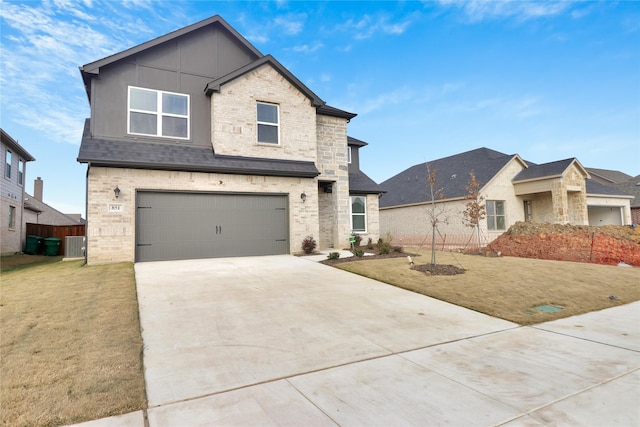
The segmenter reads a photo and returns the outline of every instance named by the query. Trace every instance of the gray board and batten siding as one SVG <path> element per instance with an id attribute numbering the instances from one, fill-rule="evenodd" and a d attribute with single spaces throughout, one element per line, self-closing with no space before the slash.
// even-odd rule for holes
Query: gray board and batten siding
<path id="1" fill-rule="evenodd" d="M 288 196 L 280 194 L 243 194 L 180 192 L 138 191 L 136 198 L 136 262 L 169 260 L 289 254 L 289 225 Z"/>
<path id="2" fill-rule="evenodd" d="M 138 52 L 133 48 L 122 53 L 122 59 L 110 57 L 81 67 L 86 76 L 85 83 L 91 106 L 91 135 L 95 138 L 126 140 L 135 140 L 166 143 L 168 139 L 127 134 L 127 108 L 128 90 L 130 86 L 174 92 L 190 96 L 190 125 L 191 133 L 188 140 L 174 141 L 178 143 L 210 146 L 210 99 L 205 95 L 204 90 L 208 83 L 256 60 L 261 54 L 243 45 L 222 25 L 208 25 L 194 31 L 163 42 L 151 49 Z M 87 78 L 94 73 L 99 73 L 100 78 Z"/>

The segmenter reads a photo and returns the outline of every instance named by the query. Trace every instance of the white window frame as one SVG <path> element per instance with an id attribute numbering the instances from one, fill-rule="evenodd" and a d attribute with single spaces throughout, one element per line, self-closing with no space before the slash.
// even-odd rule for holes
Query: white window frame
<path id="1" fill-rule="evenodd" d="M 487 200 L 486 203 L 487 204 L 486 208 L 487 231 L 504 231 L 507 229 L 506 210 L 506 202 L 503 200 Z M 498 228 L 497 221 L 497 217 L 503 217 L 504 228 Z M 497 214 L 497 203 L 502 203 L 502 208 L 503 212 L 502 216 Z M 490 203 L 493 204 L 493 215 L 490 214 L 488 206 Z"/>
<path id="2" fill-rule="evenodd" d="M 8 148 L 5 152 L 5 178 L 11 179 L 12 159 L 12 153 Z"/>
<path id="3" fill-rule="evenodd" d="M 18 185 L 22 186 L 24 183 L 24 175 L 25 165 L 25 161 L 21 159 L 19 159 L 18 164 L 18 175 L 17 179 L 18 181 Z"/>
<path id="4" fill-rule="evenodd" d="M 262 144 L 270 146 L 279 146 L 281 141 L 280 136 L 280 106 L 277 104 L 266 102 L 258 101 L 256 105 L 256 140 L 258 144 Z M 276 123 L 260 121 L 257 117 L 257 113 L 258 105 L 263 105 L 272 106 L 276 108 Z M 277 131 L 277 143 L 261 141 L 260 142 L 258 129 L 260 125 L 275 127 Z"/>
<path id="5" fill-rule="evenodd" d="M 350 146 L 348 146 L 347 156 L 348 160 L 348 164 L 351 164 L 352 162 L 352 147 Z"/>
<path id="6" fill-rule="evenodd" d="M 175 139 L 186 140 L 190 140 L 190 118 L 191 114 L 190 101 L 190 95 L 187 94 L 151 89 L 133 86 L 128 86 L 127 107 L 127 134 L 156 137 Z M 131 131 L 131 112 L 136 112 L 146 114 L 156 114 L 156 134 L 137 133 Z M 157 103 L 155 111 L 146 110 L 131 108 L 131 93 L 132 89 L 157 93 Z M 162 132 L 163 117 L 173 117 L 186 119 L 187 123 L 187 133 L 186 137 L 163 135 Z M 166 94 L 185 97 L 187 101 L 187 115 L 168 113 L 163 112 L 163 94 Z"/>
<path id="7" fill-rule="evenodd" d="M 355 196 L 350 196 L 350 202 L 349 206 L 350 212 L 350 221 L 351 231 L 355 233 L 367 233 L 367 197 L 364 195 L 357 195 Z M 355 198 L 361 198 L 364 202 L 364 213 L 353 213 L 353 203 Z M 356 230 L 354 227 L 354 215 L 363 216 L 364 218 L 364 230 Z"/>

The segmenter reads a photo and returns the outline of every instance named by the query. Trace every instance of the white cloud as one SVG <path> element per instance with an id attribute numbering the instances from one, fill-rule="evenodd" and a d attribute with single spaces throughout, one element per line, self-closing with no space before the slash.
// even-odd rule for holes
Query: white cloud
<path id="1" fill-rule="evenodd" d="M 306 14 L 289 14 L 277 17 L 274 21 L 275 25 L 283 30 L 285 34 L 290 35 L 296 35 L 300 33 L 304 28 L 306 18 Z"/>
<path id="2" fill-rule="evenodd" d="M 382 34 L 399 35 L 403 34 L 414 21 L 414 16 L 412 16 L 394 21 L 389 16 L 385 15 L 373 16 L 366 14 L 358 20 L 350 19 L 343 23 L 337 26 L 337 30 L 352 33 L 354 38 L 360 40 L 368 39 L 377 34 Z"/>
<path id="3" fill-rule="evenodd" d="M 52 0 L 43 2 L 18 4 L 3 2 L 0 11 L 3 29 L 0 83 L 2 87 L 1 105 L 4 113 L 17 123 L 46 133 L 48 140 L 79 145 L 83 122 L 89 111 L 78 69 L 80 65 L 96 60 L 137 44 L 140 37 L 149 32 L 148 27 L 137 18 L 133 17 L 124 7 L 148 6 L 148 2 L 111 3 L 95 4 L 91 1 Z"/>
<path id="4" fill-rule="evenodd" d="M 569 1 L 530 1 L 508 0 L 495 1 L 477 0 L 463 1 L 440 0 L 440 3 L 445 6 L 452 6 L 462 10 L 467 17 L 472 22 L 477 22 L 493 18 L 512 18 L 518 21 L 523 21 L 562 14 L 573 6 L 573 2 Z"/>
<path id="5" fill-rule="evenodd" d="M 293 47 L 292 49 L 294 52 L 303 53 L 307 54 L 316 52 L 324 46 L 321 42 L 317 42 L 311 45 L 306 44 Z"/>

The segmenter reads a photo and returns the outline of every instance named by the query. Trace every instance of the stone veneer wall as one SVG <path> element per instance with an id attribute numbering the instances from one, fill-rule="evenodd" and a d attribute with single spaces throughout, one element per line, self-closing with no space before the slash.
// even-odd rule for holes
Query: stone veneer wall
<path id="1" fill-rule="evenodd" d="M 290 238 L 290 253 L 300 252 L 302 240 L 308 235 L 319 236 L 317 184 L 314 179 L 215 174 L 192 172 L 166 171 L 114 168 L 90 167 L 88 178 L 88 225 L 87 230 L 88 264 L 116 262 L 133 262 L 135 257 L 135 198 L 137 190 L 156 190 L 259 193 L 270 193 L 289 194 Z M 118 212 L 109 212 L 109 204 L 121 205 L 122 210 Z M 120 198 L 116 199 L 113 190 L 117 185 L 121 190 Z M 300 195 L 304 191 L 307 195 L 306 203 L 301 201 Z"/>
<path id="2" fill-rule="evenodd" d="M 572 165 L 570 169 L 566 171 L 564 176 L 553 181 L 551 185 L 553 218 L 553 222 L 559 224 L 570 223 L 576 225 L 588 225 L 588 214 L 586 194 L 586 183 L 585 178 L 575 165 Z M 573 190 L 569 191 L 569 187 L 579 188 L 579 191 Z"/>
<path id="3" fill-rule="evenodd" d="M 212 93 L 211 102 L 212 142 L 216 154 L 291 160 L 316 161 L 316 109 L 312 107 L 310 100 L 274 69 L 270 65 L 266 64 L 222 86 L 219 93 Z M 257 102 L 273 103 L 279 105 L 280 123 L 279 122 L 280 144 L 258 144 L 257 139 Z M 345 131 L 345 151 L 346 149 L 346 129 Z"/>
<path id="4" fill-rule="evenodd" d="M 320 172 L 319 180 L 334 182 L 332 186 L 332 193 L 320 194 L 320 211 L 323 216 L 320 220 L 322 234 L 318 237 L 321 250 L 332 247 L 340 248 L 348 244 L 348 237 L 350 233 L 349 180 L 348 174 L 347 143 L 347 120 L 331 116 L 317 115 L 316 120 L 317 148 L 317 167 Z M 331 221 L 326 217 L 331 215 Z"/>

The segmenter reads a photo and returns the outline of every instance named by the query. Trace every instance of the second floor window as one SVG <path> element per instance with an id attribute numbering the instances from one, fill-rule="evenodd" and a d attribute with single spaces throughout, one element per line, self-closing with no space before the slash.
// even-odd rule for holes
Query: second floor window
<path id="1" fill-rule="evenodd" d="M 189 119 L 189 95 L 133 87 L 129 87 L 128 114 L 128 133 L 132 134 L 184 139 L 188 139 L 190 126 Z"/>
<path id="2" fill-rule="evenodd" d="M 11 178 L 12 155 L 11 151 L 7 150 L 6 150 L 5 157 L 6 166 L 5 170 L 5 174 L 6 178 Z"/>
<path id="3" fill-rule="evenodd" d="M 506 221 L 505 220 L 505 216 L 504 201 L 500 201 L 488 200 L 486 203 L 487 220 L 487 224 L 488 230 L 505 230 Z"/>
<path id="4" fill-rule="evenodd" d="M 275 145 L 279 144 L 279 109 L 278 105 L 265 103 L 257 103 L 257 139 L 258 143 L 275 144 Z"/>
<path id="5" fill-rule="evenodd" d="M 24 181 L 24 169 L 25 163 L 23 160 L 19 160 L 18 167 L 18 183 L 19 185 L 23 185 Z"/>

